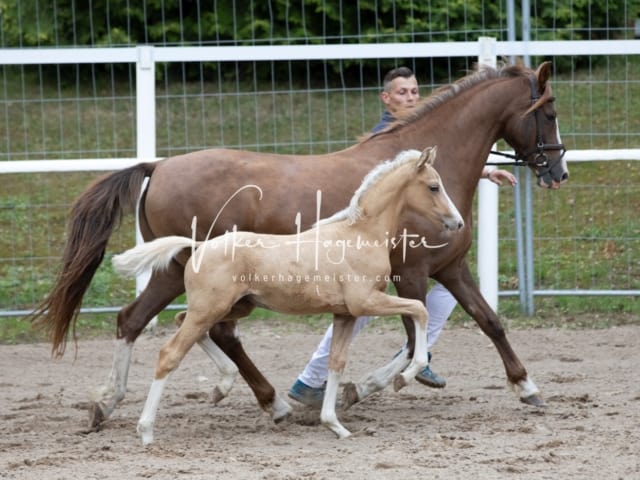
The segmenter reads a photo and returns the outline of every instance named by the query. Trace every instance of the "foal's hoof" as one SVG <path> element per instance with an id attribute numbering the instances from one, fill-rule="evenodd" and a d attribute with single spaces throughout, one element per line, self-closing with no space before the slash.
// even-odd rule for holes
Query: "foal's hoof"
<path id="1" fill-rule="evenodd" d="M 542 397 L 537 394 L 532 394 L 532 395 L 525 397 L 520 397 L 521 402 L 532 406 L 541 408 L 546 407 L 546 404 L 542 398 Z"/>
<path id="2" fill-rule="evenodd" d="M 393 382 L 394 391 L 397 392 L 406 386 L 407 386 L 407 382 L 406 381 L 402 376 L 403 375 L 396 375 Z"/>
<path id="3" fill-rule="evenodd" d="M 349 382 L 344 386 L 341 405 L 343 410 L 346 410 L 352 406 L 360 401 L 355 384 L 353 382 Z"/>
<path id="4" fill-rule="evenodd" d="M 106 417 L 99 402 L 91 402 L 89 408 L 89 421 L 88 423 L 89 429 L 95 429 L 101 425 L 106 419 Z"/>
<path id="5" fill-rule="evenodd" d="M 153 424 L 144 423 L 139 422 L 137 428 L 137 432 L 140 436 L 142 441 L 143 446 L 147 446 L 153 443 L 154 438 L 153 431 Z"/>

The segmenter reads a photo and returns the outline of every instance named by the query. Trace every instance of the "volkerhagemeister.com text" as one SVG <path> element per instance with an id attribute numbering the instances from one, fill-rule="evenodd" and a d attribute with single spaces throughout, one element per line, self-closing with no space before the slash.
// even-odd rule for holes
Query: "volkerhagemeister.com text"
<path id="1" fill-rule="evenodd" d="M 307 274 L 303 275 L 285 274 L 281 273 L 277 274 L 269 274 L 249 273 L 247 274 L 235 274 L 231 276 L 233 282 L 266 283 L 290 283 L 301 284 L 305 283 L 338 282 L 367 282 L 373 280 L 376 282 L 395 282 L 400 281 L 400 275 L 376 275 L 374 278 L 366 275 L 353 274 L 349 273 L 345 274 Z"/>

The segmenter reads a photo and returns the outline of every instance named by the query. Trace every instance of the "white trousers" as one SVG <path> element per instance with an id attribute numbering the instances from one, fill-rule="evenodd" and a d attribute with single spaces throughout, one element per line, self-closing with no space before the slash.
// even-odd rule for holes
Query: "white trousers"
<path id="1" fill-rule="evenodd" d="M 426 307 L 428 312 L 427 345 L 428 351 L 435 344 L 447 320 L 456 306 L 457 302 L 451 293 L 441 284 L 436 282 L 426 295 Z M 330 325 L 324 335 L 298 379 L 308 386 L 316 388 L 321 387 L 327 379 L 328 373 L 328 363 L 333 330 L 333 325 Z M 375 317 L 367 317 L 356 318 L 351 341 L 355 338 L 359 331 Z"/>

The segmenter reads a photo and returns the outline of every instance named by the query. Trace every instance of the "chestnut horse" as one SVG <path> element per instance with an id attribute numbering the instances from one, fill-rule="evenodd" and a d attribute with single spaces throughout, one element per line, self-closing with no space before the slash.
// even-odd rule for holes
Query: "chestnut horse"
<path id="1" fill-rule="evenodd" d="M 153 441 L 153 428 L 161 395 L 170 373 L 176 369 L 188 351 L 218 322 L 223 322 L 238 303 L 245 311 L 257 305 L 287 314 L 333 313 L 334 333 L 332 339 L 327 386 L 321 412 L 321 422 L 342 439 L 351 434 L 337 419 L 335 405 L 339 381 L 346 364 L 348 349 L 356 317 L 363 315 L 407 315 L 414 322 L 416 343 L 411 363 L 394 379 L 395 390 L 402 388 L 428 363 L 426 341 L 427 312 L 422 302 L 384 293 L 391 270 L 389 253 L 397 239 L 389 238 L 389 232 L 397 232 L 401 214 L 410 212 L 426 219 L 444 230 L 459 230 L 464 224 L 461 216 L 448 196 L 433 165 L 436 155 L 436 147 L 421 152 L 414 150 L 403 151 L 394 160 L 380 164 L 367 175 L 346 209 L 300 233 L 288 235 L 274 235 L 233 231 L 205 242 L 195 242 L 189 237 L 167 236 L 137 246 L 113 258 L 113 265 L 119 273 L 132 276 L 150 269 L 162 270 L 184 249 L 190 248 L 192 253 L 183 274 L 189 306 L 177 332 L 161 348 L 151 388 L 137 427 L 145 446 Z M 423 242 L 418 248 L 442 248 Z M 278 406 L 287 410 L 288 404 Z"/>
<path id="2" fill-rule="evenodd" d="M 408 249 L 405 259 L 400 248 L 390 252 L 396 290 L 401 297 L 424 301 L 429 275 L 443 284 L 498 348 L 509 381 L 523 401 L 535 405 L 543 404 L 540 393 L 509 343 L 499 319 L 482 296 L 465 259 L 472 240 L 472 200 L 486 160 L 495 141 L 503 139 L 515 150 L 517 162 L 531 166 L 541 187 L 556 188 L 569 177 L 559 133 L 550 79 L 551 65 L 547 61 L 534 70 L 515 65 L 480 69 L 433 93 L 411 111 L 380 133 L 370 135 L 348 149 L 324 155 L 280 155 L 221 149 L 204 150 L 173 157 L 154 163 L 144 163 L 104 176 L 79 196 L 72 207 L 61 270 L 51 291 L 34 314 L 34 319 L 49 328 L 53 354 L 63 355 L 69 330 L 74 327 L 83 296 L 104 255 L 109 238 L 123 214 L 136 210 L 144 177 L 151 177 L 139 203 L 139 221 L 145 241 L 168 235 L 190 236 L 192 219 L 198 217 L 196 239 L 209 238 L 233 229 L 278 234 L 294 233 L 297 225 L 307 229 L 317 218 L 324 218 L 343 208 L 366 173 L 383 160 L 393 157 L 402 150 L 438 145 L 439 156 L 434 163 L 448 192 L 463 217 L 466 227 L 445 247 L 425 256 L 419 249 Z M 185 258 L 173 261 L 166 270 L 154 272 L 144 292 L 118 313 L 116 351 L 107 384 L 98 389 L 90 408 L 90 425 L 95 426 L 109 416 L 125 395 L 131 351 L 134 343 L 149 321 L 184 291 L 183 275 Z M 269 411 L 278 395 L 246 355 L 235 331 L 235 321 L 241 314 L 225 323 L 217 323 L 210 332 L 211 339 L 234 361 L 264 410 Z M 432 223 L 415 215 L 405 215 L 399 228 L 437 244 L 441 233 Z M 414 345 L 413 322 L 403 316 L 408 345 Z M 261 198 L 254 189 L 245 188 L 248 184 L 258 185 L 264 194 Z M 322 205 L 316 205 L 316 190 L 322 191 Z"/>

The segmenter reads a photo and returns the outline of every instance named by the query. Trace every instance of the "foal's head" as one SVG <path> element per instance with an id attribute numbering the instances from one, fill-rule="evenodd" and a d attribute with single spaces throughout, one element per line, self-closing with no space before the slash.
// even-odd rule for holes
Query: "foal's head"
<path id="1" fill-rule="evenodd" d="M 419 156 L 415 165 L 415 173 L 406 188 L 407 202 L 410 207 L 436 224 L 442 224 L 447 230 L 458 230 L 464 226 L 464 222 L 458 210 L 447 194 L 439 174 L 433 166 L 437 152 L 437 147 L 427 147 Z"/>

